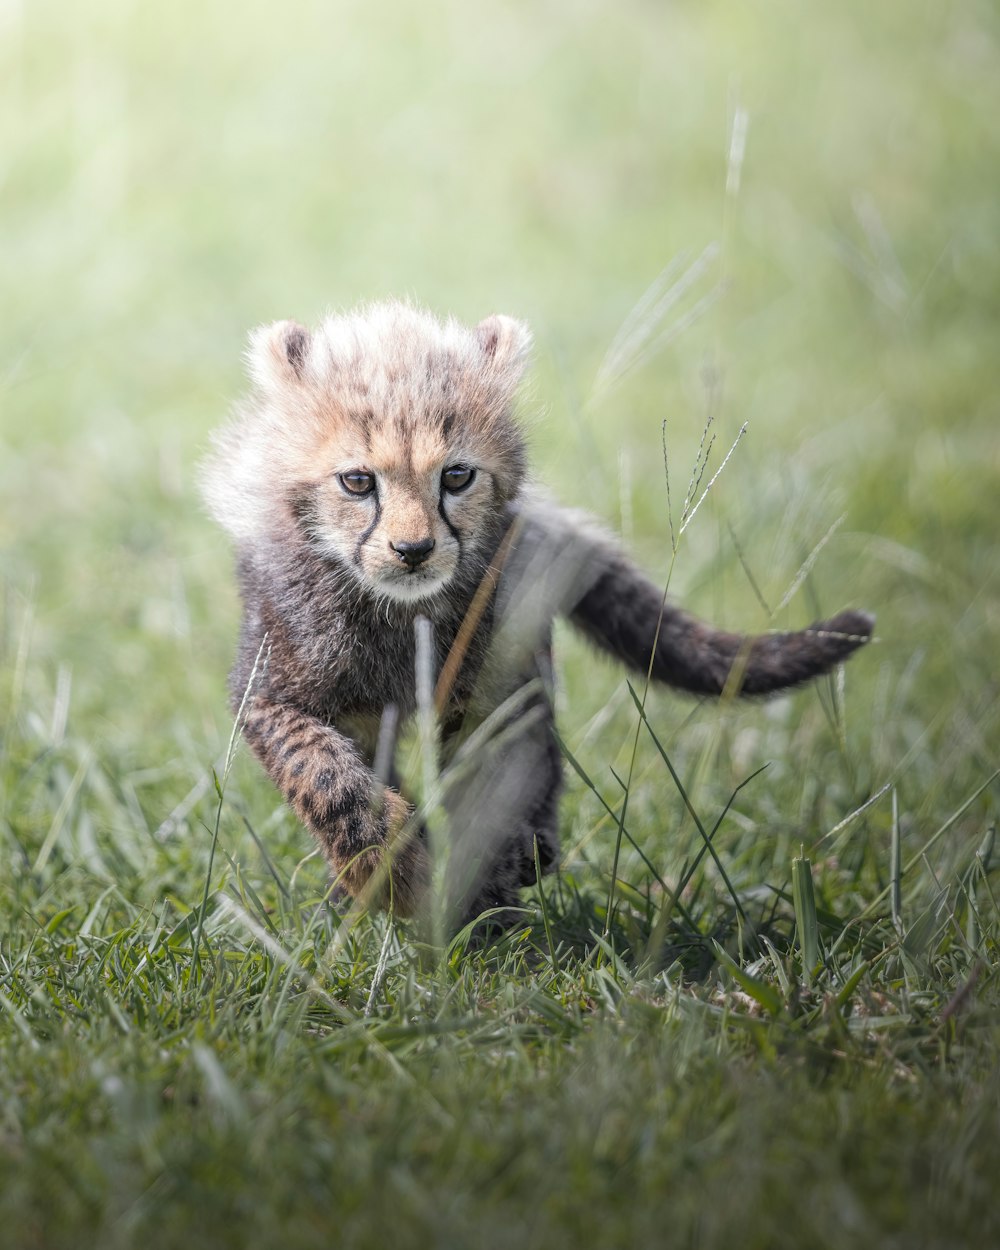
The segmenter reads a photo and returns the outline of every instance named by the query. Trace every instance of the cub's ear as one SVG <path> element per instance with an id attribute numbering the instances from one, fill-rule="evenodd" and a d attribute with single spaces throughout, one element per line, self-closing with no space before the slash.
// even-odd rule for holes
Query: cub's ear
<path id="1" fill-rule="evenodd" d="M 246 355 L 250 377 L 263 390 L 270 391 L 297 384 L 303 380 L 311 344 L 311 336 L 305 328 L 290 319 L 260 327 L 251 332 Z"/>
<path id="2" fill-rule="evenodd" d="M 479 323 L 474 331 L 484 356 L 501 368 L 516 368 L 519 373 L 526 360 L 532 341 L 531 332 L 525 324 L 507 316 L 493 315 Z"/>

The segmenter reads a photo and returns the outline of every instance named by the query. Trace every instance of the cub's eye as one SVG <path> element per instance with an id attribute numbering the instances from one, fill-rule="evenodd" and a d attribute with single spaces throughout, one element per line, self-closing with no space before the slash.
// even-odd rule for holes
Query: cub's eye
<path id="1" fill-rule="evenodd" d="M 359 470 L 353 470 L 339 475 L 339 482 L 345 490 L 351 494 L 358 496 L 368 496 L 375 490 L 376 480 L 373 474 Z"/>
<path id="2" fill-rule="evenodd" d="M 453 493 L 457 493 L 466 489 L 474 480 L 476 473 L 474 468 L 461 465 L 453 465 L 444 469 L 441 476 L 441 482 L 444 489 Z"/>

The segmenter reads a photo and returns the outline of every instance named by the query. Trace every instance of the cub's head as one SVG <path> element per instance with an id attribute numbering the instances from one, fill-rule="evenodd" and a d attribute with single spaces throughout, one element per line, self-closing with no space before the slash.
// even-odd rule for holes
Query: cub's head
<path id="1" fill-rule="evenodd" d="M 329 318 L 313 333 L 288 320 L 253 332 L 247 357 L 256 392 L 235 422 L 215 437 L 216 451 L 205 466 L 203 485 L 212 513 L 243 544 L 278 540 L 297 529 L 315 550 L 348 571 L 371 592 L 399 601 L 419 601 L 444 590 L 464 561 L 472 560 L 495 533 L 502 506 L 517 494 L 524 476 L 524 447 L 511 410 L 531 339 L 526 327 L 510 318 L 494 315 L 472 330 L 396 302 Z"/>

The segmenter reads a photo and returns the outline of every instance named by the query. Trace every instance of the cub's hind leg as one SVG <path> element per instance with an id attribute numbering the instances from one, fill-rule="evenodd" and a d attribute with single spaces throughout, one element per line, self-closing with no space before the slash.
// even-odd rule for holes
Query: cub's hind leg
<path id="1" fill-rule="evenodd" d="M 242 732 L 272 780 L 318 842 L 336 878 L 352 896 L 371 890 L 370 902 L 377 906 L 391 906 L 400 915 L 413 915 L 418 908 L 429 878 L 423 839 L 405 829 L 412 811 L 398 792 L 379 783 L 352 740 L 299 708 L 259 695 L 252 700 Z"/>

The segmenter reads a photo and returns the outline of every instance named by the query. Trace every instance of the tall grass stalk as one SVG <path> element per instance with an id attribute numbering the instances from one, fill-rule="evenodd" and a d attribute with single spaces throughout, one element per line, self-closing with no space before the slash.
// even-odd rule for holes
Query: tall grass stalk
<path id="1" fill-rule="evenodd" d="M 202 972 L 201 948 L 213 874 L 216 851 L 218 844 L 226 788 L 244 721 L 245 711 L 258 682 L 266 670 L 269 653 L 268 635 L 265 631 L 230 732 L 221 781 L 214 768 L 212 773 L 217 800 L 202 899 L 199 911 L 194 944 L 194 965 L 199 978 Z"/>

